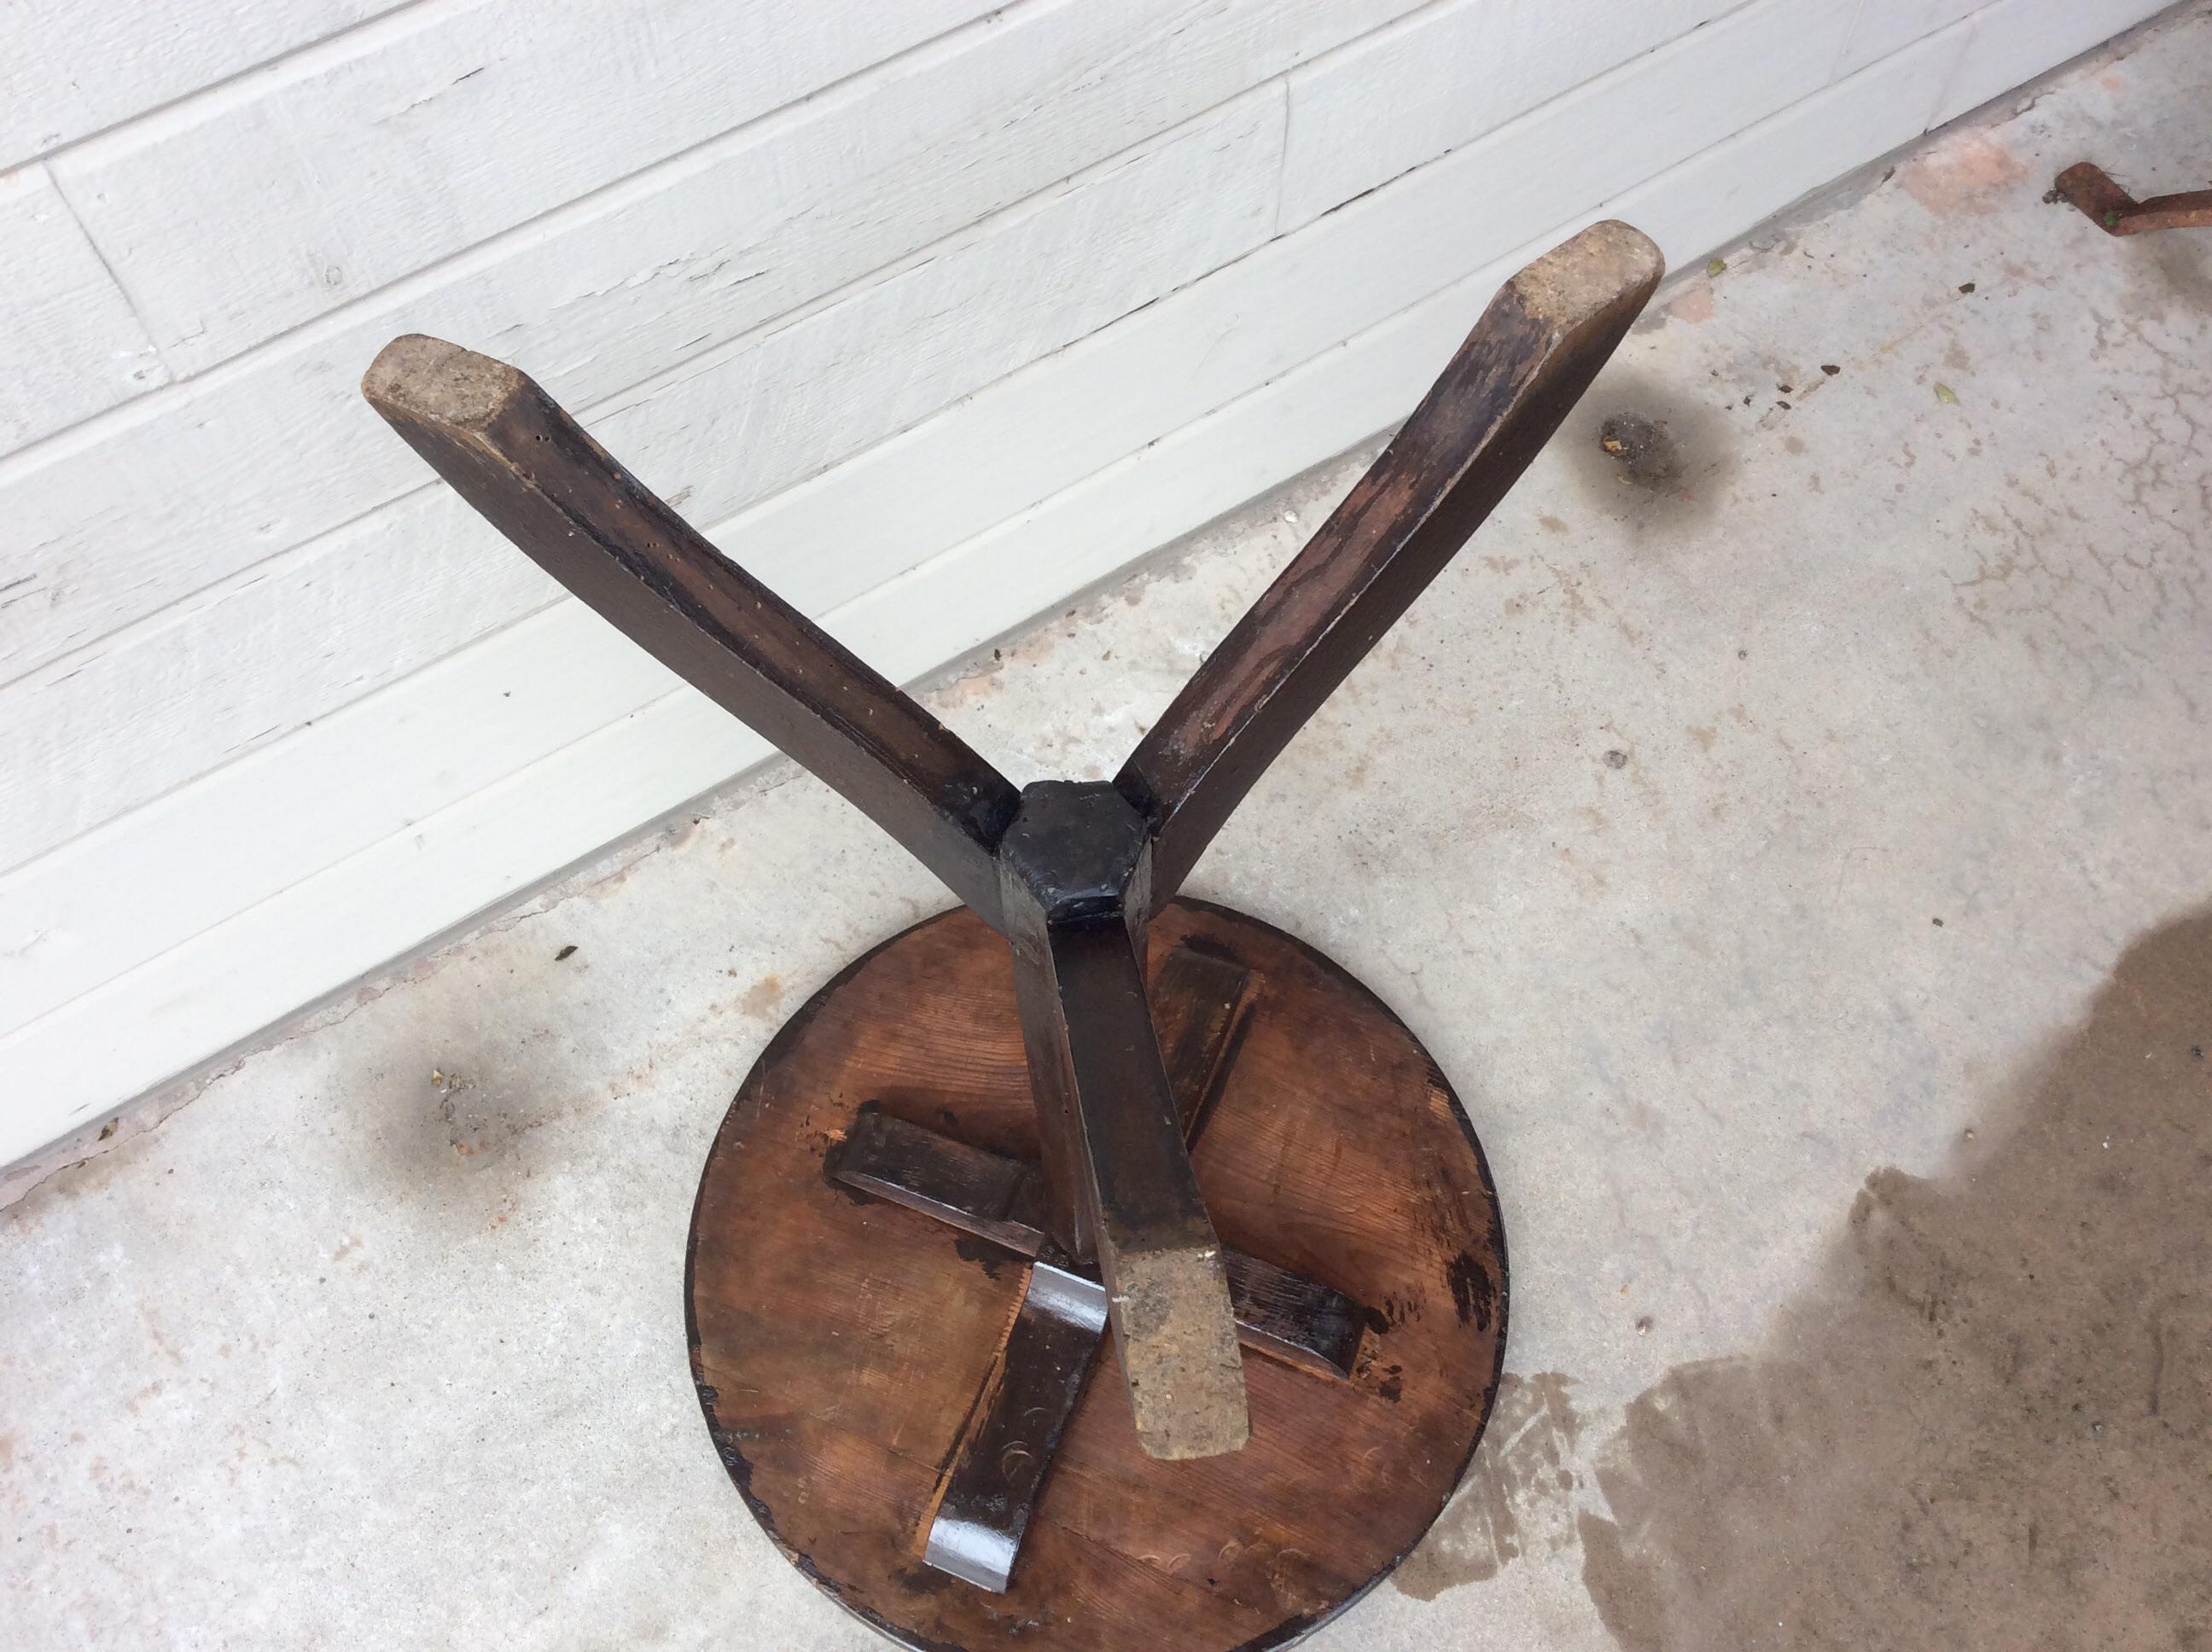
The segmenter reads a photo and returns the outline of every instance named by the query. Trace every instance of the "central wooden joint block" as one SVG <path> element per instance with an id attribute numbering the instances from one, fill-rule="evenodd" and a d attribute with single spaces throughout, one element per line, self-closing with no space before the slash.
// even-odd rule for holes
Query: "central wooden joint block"
<path id="1" fill-rule="evenodd" d="M 1050 1234 L 1072 1261 L 1097 1263 L 1139 1442 L 1158 1458 L 1197 1458 L 1238 1449 L 1250 1434 L 1243 1376 L 1221 1245 L 1202 1202 L 1146 999 L 1139 955 L 1150 908 L 1152 849 L 1149 821 L 1109 783 L 1050 781 L 1029 785 L 999 845 L 1002 911 L 1015 957 L 1017 993 L 1043 1151 Z"/>

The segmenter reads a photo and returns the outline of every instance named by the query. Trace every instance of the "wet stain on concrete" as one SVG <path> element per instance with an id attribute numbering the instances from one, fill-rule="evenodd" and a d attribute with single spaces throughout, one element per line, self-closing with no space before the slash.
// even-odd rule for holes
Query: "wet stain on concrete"
<path id="1" fill-rule="evenodd" d="M 1715 295 L 1711 282 L 1710 278 L 1686 288 L 1668 304 L 1664 312 L 1670 319 L 1692 325 L 1699 325 L 1711 319 L 1716 313 Z"/>
<path id="2" fill-rule="evenodd" d="M 2123 304 L 2124 312 L 2139 319 L 2166 319 L 2178 309 L 2185 314 L 2212 314 L 2212 254 L 2208 254 L 2202 237 L 2185 233 L 2161 232 L 2101 244 L 2098 250 L 2120 261 L 2130 277 Z"/>
<path id="3" fill-rule="evenodd" d="M 1601 450 L 1618 465 L 1624 478 L 1635 485 L 1656 490 L 1678 479 L 1681 471 L 1679 448 L 1666 423 L 1633 412 L 1612 415 L 1601 423 L 1599 433 Z"/>
<path id="4" fill-rule="evenodd" d="M 1901 170 L 1901 187 L 1925 210 L 1938 218 L 1966 214 L 1979 216 L 1995 212 L 2030 172 L 2029 164 L 1991 134 L 1964 132 L 1906 162 Z"/>
<path id="5" fill-rule="evenodd" d="M 1718 508 L 1735 465 L 1732 446 L 1717 412 L 1683 398 L 1678 386 L 1645 377 L 1633 367 L 1609 366 L 1563 426 L 1557 445 L 1595 505 L 1632 526 L 1701 524 Z"/>
<path id="6" fill-rule="evenodd" d="M 1481 1444 L 1455 1497 L 1418 1547 L 1391 1576 L 1397 1589 L 1420 1600 L 1433 1600 L 1449 1588 L 1492 1578 L 1505 1564 L 1525 1554 L 1554 1552 L 1574 1543 L 1576 1535 L 1566 1494 L 1575 1484 L 1571 1467 L 1582 1428 L 1568 1392 L 1572 1379 L 1556 1372 L 1504 1376 Z"/>
<path id="7" fill-rule="evenodd" d="M 572 1120 L 596 1106 L 596 1058 L 580 1059 L 571 1040 L 553 1029 L 499 1017 L 476 1002 L 441 1003 L 429 1014 L 404 1000 L 374 1012 L 364 1026 L 372 1033 L 338 1070 L 316 1072 L 308 1081 L 327 1094 L 356 1099 L 349 1131 L 332 1138 L 324 1149 L 377 1167 L 396 1189 L 400 1210 L 477 1225 L 505 1224 L 517 1185 L 540 1168 L 545 1151 L 538 1135 L 548 1124 Z"/>
<path id="8" fill-rule="evenodd" d="M 1606 1625 L 1626 1652 L 1714 1648 L 1963 1649 L 1963 1652 L 2212 1647 L 2212 912 L 2150 932 L 2127 950 L 2081 1027 L 2026 1083 L 2017 1118 L 1963 1145 L 1960 1167 L 1929 1180 L 1889 1168 L 1869 1175 L 1829 1266 L 1758 1354 L 1680 1367 L 1631 1405 L 1622 1428 L 1596 1455 L 1596 1479 L 1612 1516 L 1578 1515 L 1586 1583 Z"/>
<path id="9" fill-rule="evenodd" d="M 738 999 L 737 1005 L 741 1013 L 751 1016 L 773 1018 L 781 1006 L 784 995 L 784 988 L 778 975 L 772 973 L 763 976 L 747 989 Z"/>

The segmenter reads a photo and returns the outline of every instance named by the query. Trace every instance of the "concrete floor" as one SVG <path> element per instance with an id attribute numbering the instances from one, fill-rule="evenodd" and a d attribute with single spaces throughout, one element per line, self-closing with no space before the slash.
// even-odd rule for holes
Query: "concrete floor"
<path id="1" fill-rule="evenodd" d="M 1966 126 L 1676 286 L 1496 519 L 1296 744 L 1215 847 L 1194 884 L 1319 944 L 1398 1008 L 1460 1087 L 1498 1175 L 1515 1267 L 1508 1387 L 1470 1479 L 1425 1547 L 1316 1648 L 2203 1647 L 2212 1631 L 2212 820 L 2206 556 L 2212 551 L 2212 236 L 2112 240 L 2039 195 L 2062 164 L 2094 156 L 2144 195 L 2212 179 L 2212 9 L 2201 7 L 2048 88 L 2019 115 Z M 709 1449 L 684 1366 L 680 1260 L 696 1171 L 731 1090 L 780 1021 L 856 951 L 945 903 L 927 877 L 817 784 L 781 768 L 385 981 L 122 1128 L 98 1157 L 43 1180 L 0 1220 L 0 1641 L 9 1646 L 873 1646 L 759 1534 Z M 1015 776 L 1102 774 L 1355 475 L 1340 463 L 938 687 L 933 704 Z M 1660 424 L 1657 452 L 1609 455 L 1600 423 L 1627 414 Z"/>

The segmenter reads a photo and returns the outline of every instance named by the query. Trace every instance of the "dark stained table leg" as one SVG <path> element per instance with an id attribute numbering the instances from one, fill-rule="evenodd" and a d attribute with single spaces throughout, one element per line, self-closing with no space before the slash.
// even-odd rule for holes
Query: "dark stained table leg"
<path id="1" fill-rule="evenodd" d="M 1039 782 L 1028 787 L 1000 846 L 1007 922 L 1053 1211 L 1067 1210 L 1073 1226 L 1053 1233 L 1075 1262 L 1096 1260 L 1107 1290 L 1120 1364 L 1144 1449 L 1160 1458 L 1204 1456 L 1237 1449 L 1249 1436 L 1249 1417 L 1220 1245 L 1200 1197 L 1151 1014 L 1137 947 L 1146 919 L 1150 859 L 1146 821 L 1107 783 Z"/>
<path id="2" fill-rule="evenodd" d="M 1449 562 L 1521 476 L 1619 343 L 1658 283 L 1664 263 L 1650 240 L 1625 224 L 1596 224 L 1533 263 L 1502 288 L 1454 359 L 1366 475 L 1190 680 L 1123 766 L 1115 784 L 1152 822 L 1156 841 L 1150 895 L 1155 909 L 1173 896 L 1219 827 L 1291 737 Z"/>
<path id="3" fill-rule="evenodd" d="M 433 338 L 411 334 L 385 347 L 362 382 L 368 400 L 461 496 L 556 579 L 672 670 L 843 794 L 921 860 L 986 921 L 1000 926 L 996 845 L 1018 806 L 1018 793 L 994 768 L 905 695 L 713 547 L 586 434 L 534 381 L 507 365 Z"/>
<path id="4" fill-rule="evenodd" d="M 1249 1433 L 1243 1384 L 1221 1245 L 1202 1203 L 1146 1007 L 1143 978 L 1127 930 L 1118 918 L 1049 926 L 1048 958 L 1040 967 L 1016 953 L 1016 970 L 1042 972 L 1054 1013 L 1052 1032 L 1073 1075 L 1081 1145 L 1089 1174 L 1097 1266 L 1108 1291 L 1119 1360 L 1140 1439 L 1152 1455 L 1167 1458 L 1206 1456 L 1238 1449 Z"/>

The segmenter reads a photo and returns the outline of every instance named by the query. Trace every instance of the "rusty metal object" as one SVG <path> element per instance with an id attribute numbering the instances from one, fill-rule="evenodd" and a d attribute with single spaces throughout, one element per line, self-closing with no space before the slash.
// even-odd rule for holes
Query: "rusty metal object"
<path id="1" fill-rule="evenodd" d="M 2212 228 L 2212 189 L 2172 193 L 2138 202 L 2096 165 L 2085 161 L 2069 167 L 2058 175 L 2049 198 L 2070 203 L 2112 236 L 2124 236 L 2162 229 Z"/>

